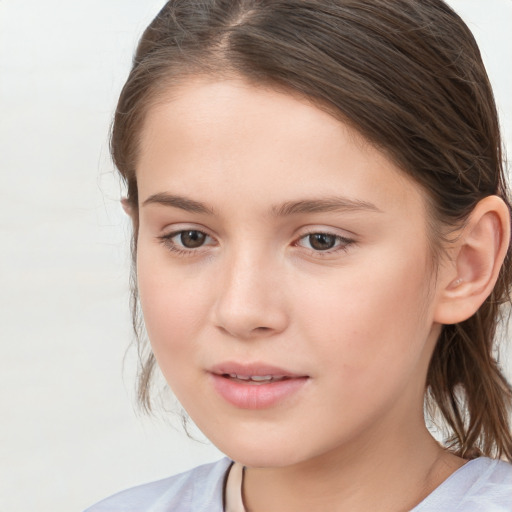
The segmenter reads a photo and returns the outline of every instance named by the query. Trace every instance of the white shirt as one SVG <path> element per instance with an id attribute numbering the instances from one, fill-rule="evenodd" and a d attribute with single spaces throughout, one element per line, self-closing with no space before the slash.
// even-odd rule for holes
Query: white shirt
<path id="1" fill-rule="evenodd" d="M 234 464 L 232 473 L 229 471 L 233 464 L 231 460 L 225 458 L 215 463 L 199 466 L 189 471 L 166 479 L 135 487 L 117 494 L 89 508 L 85 512 L 242 512 L 241 487 L 242 475 L 241 466 Z M 512 464 L 483 457 L 468 462 L 456 471 L 410 512 L 512 512 Z M 231 473 L 226 494 L 227 502 L 224 510 L 224 489 L 228 473 Z"/>

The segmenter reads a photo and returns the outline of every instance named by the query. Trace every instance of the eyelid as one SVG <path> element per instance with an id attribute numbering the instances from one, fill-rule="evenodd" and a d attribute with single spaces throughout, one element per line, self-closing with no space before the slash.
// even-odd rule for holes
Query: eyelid
<path id="1" fill-rule="evenodd" d="M 319 226 L 308 226 L 302 228 L 294 238 L 292 246 L 300 248 L 308 252 L 315 257 L 325 257 L 332 256 L 339 252 L 345 252 L 352 246 L 357 243 L 357 239 L 354 234 L 338 228 Z M 169 231 L 156 237 L 159 242 L 170 251 L 176 254 L 184 256 L 191 256 L 198 255 L 218 244 L 215 236 L 210 233 L 208 229 L 200 225 L 183 223 L 185 224 L 168 226 Z M 305 247 L 300 242 L 307 237 L 316 234 L 323 234 L 336 238 L 336 244 L 331 248 L 323 250 Z M 196 231 L 205 235 L 206 239 L 205 243 L 195 248 L 189 248 L 172 240 L 174 238 L 187 231 Z"/>
<path id="2" fill-rule="evenodd" d="M 297 240 L 304 237 L 314 234 L 324 234 L 337 237 L 348 240 L 356 241 L 358 237 L 355 233 L 348 230 L 330 226 L 322 225 L 308 225 L 301 228 L 297 230 L 297 234 L 296 238 Z"/>
<path id="3" fill-rule="evenodd" d="M 165 239 L 171 240 L 176 237 L 177 237 L 182 234 L 188 232 L 195 232 L 200 233 L 205 236 L 205 239 L 209 239 L 213 240 L 213 238 L 207 233 L 203 231 L 196 229 L 180 229 L 182 230 L 175 231 L 163 236 L 162 238 L 167 238 Z M 205 245 L 211 245 L 206 243 L 201 246 L 201 247 Z M 185 248 L 190 250 L 194 250 L 196 249 Z"/>
<path id="4" fill-rule="evenodd" d="M 347 237 L 347 231 L 343 231 L 343 234 L 339 232 L 340 230 L 336 228 L 327 228 L 324 226 L 309 226 L 295 238 L 293 245 L 300 247 L 317 257 L 324 257 L 331 256 L 339 252 L 345 252 L 353 245 L 357 243 L 357 240 L 354 234 L 349 233 Z M 314 234 L 322 234 L 335 237 L 339 243 L 330 249 L 320 250 L 316 250 L 312 248 L 305 247 L 299 244 L 300 241 Z"/>
<path id="5" fill-rule="evenodd" d="M 192 224 L 185 224 L 181 225 L 172 226 L 173 229 L 156 237 L 159 243 L 160 243 L 170 251 L 178 255 L 191 256 L 201 253 L 207 248 L 216 244 L 207 242 L 196 248 L 188 248 L 173 241 L 173 238 L 187 231 L 196 231 L 205 235 L 206 239 L 216 242 L 215 238 L 205 227 Z"/>
<path id="6" fill-rule="evenodd" d="M 156 238 L 161 238 L 165 237 L 169 238 L 183 232 L 190 231 L 197 231 L 202 233 L 208 236 L 213 239 L 216 239 L 216 236 L 212 234 L 211 230 L 200 224 L 190 223 L 183 222 L 183 223 L 170 224 L 161 229 L 162 234 Z"/>

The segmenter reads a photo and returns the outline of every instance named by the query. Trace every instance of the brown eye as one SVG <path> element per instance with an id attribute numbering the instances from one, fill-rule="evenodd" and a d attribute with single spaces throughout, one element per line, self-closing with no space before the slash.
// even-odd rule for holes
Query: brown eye
<path id="1" fill-rule="evenodd" d="M 336 245 L 337 240 L 339 237 L 332 235 L 324 233 L 316 233 L 308 235 L 308 241 L 311 248 L 318 251 L 323 251 L 331 249 Z"/>
<path id="2" fill-rule="evenodd" d="M 192 249 L 197 248 L 201 246 L 205 243 L 207 235 L 197 230 L 188 230 L 186 231 L 182 231 L 179 236 L 180 241 L 182 246 L 188 249 Z"/>
<path id="3" fill-rule="evenodd" d="M 202 231 L 195 229 L 187 229 L 177 231 L 158 237 L 161 244 L 168 250 L 181 256 L 197 256 L 203 254 L 205 249 L 210 249 L 216 245 L 216 241 L 210 236 Z"/>
<path id="4" fill-rule="evenodd" d="M 325 253 L 325 256 L 334 255 L 340 251 L 346 251 L 356 242 L 352 239 L 346 238 L 340 235 L 319 231 L 321 232 L 311 232 L 301 237 L 296 243 L 296 245 L 302 247 L 319 255 Z"/>

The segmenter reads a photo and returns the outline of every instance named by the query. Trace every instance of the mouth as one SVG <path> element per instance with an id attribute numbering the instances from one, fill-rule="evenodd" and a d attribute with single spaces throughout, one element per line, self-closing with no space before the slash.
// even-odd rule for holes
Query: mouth
<path id="1" fill-rule="evenodd" d="M 307 375 L 301 374 L 281 368 L 264 364 L 242 364 L 229 362 L 215 366 L 210 371 L 214 388 L 221 397 L 230 404 L 242 409 L 263 409 L 276 406 L 300 392 L 306 382 L 311 378 Z"/>
<path id="2" fill-rule="evenodd" d="M 210 370 L 210 372 L 221 377 L 251 384 L 263 384 L 298 378 L 308 377 L 308 375 L 303 374 L 273 365 L 258 362 L 252 363 L 225 362 L 214 366 Z"/>
<path id="3" fill-rule="evenodd" d="M 222 374 L 221 377 L 248 384 L 258 385 L 267 384 L 275 382 L 279 382 L 293 378 L 288 376 L 262 375 L 249 375 L 251 376 L 243 375 L 233 374 Z"/>

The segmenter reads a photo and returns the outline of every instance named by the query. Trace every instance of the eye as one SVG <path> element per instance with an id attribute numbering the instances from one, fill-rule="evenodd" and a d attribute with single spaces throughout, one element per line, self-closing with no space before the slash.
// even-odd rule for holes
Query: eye
<path id="1" fill-rule="evenodd" d="M 314 233 L 310 233 L 302 237 L 298 240 L 297 245 L 307 248 L 316 252 L 323 252 L 341 250 L 345 249 L 355 241 L 340 236 L 328 233 L 318 232 Z"/>
<path id="2" fill-rule="evenodd" d="M 180 244 L 184 247 L 190 249 L 198 248 L 204 244 L 208 235 L 200 231 L 196 230 L 185 230 L 187 231 L 182 231 L 173 237 L 178 239 Z"/>
<path id="3" fill-rule="evenodd" d="M 191 253 L 200 248 L 206 245 L 213 245 L 214 241 L 208 234 L 196 229 L 186 229 L 184 230 L 176 231 L 169 234 L 158 237 L 163 245 L 168 249 L 176 253 L 183 254 Z"/>
<path id="4" fill-rule="evenodd" d="M 324 233 L 315 233 L 306 236 L 307 242 L 312 249 L 320 251 L 328 250 L 334 247 L 337 240 L 336 236 Z"/>

